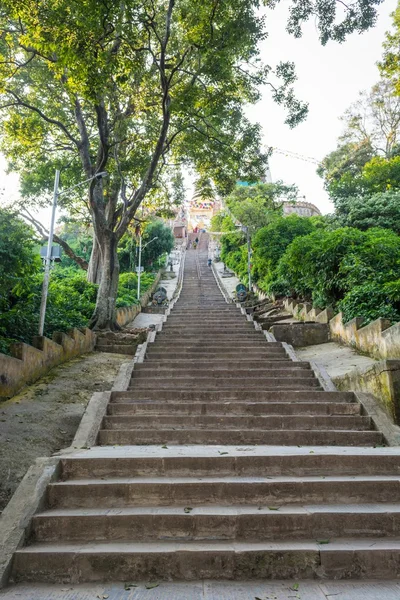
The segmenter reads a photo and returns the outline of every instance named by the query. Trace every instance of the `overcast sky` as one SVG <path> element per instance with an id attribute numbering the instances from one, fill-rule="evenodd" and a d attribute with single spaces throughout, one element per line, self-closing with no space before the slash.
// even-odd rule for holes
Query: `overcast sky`
<path id="1" fill-rule="evenodd" d="M 324 48 L 320 44 L 314 22 L 310 21 L 304 28 L 304 36 L 300 39 L 295 39 L 285 32 L 289 0 L 281 0 L 276 9 L 268 12 L 267 26 L 269 36 L 262 46 L 262 57 L 265 63 L 272 65 L 288 60 L 295 62 L 298 78 L 295 87 L 297 96 L 303 100 L 308 101 L 310 106 L 309 115 L 306 121 L 292 130 L 284 124 L 285 112 L 272 101 L 268 87 L 263 92 L 263 100 L 249 110 L 250 118 L 261 123 L 263 127 L 265 144 L 321 160 L 326 154 L 334 149 L 342 127 L 339 118 L 348 106 L 357 99 L 359 91 L 370 88 L 377 80 L 379 76 L 376 64 L 382 53 L 382 44 L 386 31 L 392 27 L 390 15 L 396 8 L 396 0 L 385 0 L 379 8 L 379 18 L 376 26 L 368 32 L 361 35 L 352 34 L 344 44 L 329 42 Z M 314 164 L 275 153 L 270 160 L 271 173 L 273 181 L 280 179 L 288 183 L 295 183 L 299 188 L 299 193 L 318 206 L 323 213 L 331 212 L 332 208 L 322 185 L 322 181 L 316 174 L 316 168 Z M 0 156 L 0 190 L 5 188 L 5 198 L 9 199 L 18 195 L 18 179 L 14 176 L 5 176 L 4 163 Z"/>
<path id="2" fill-rule="evenodd" d="M 344 44 L 329 42 L 324 48 L 320 43 L 314 21 L 307 23 L 302 39 L 295 39 L 284 31 L 290 0 L 283 0 L 274 11 L 268 11 L 267 28 L 270 36 L 262 46 L 262 56 L 265 63 L 273 65 L 282 60 L 295 61 L 298 78 L 295 87 L 297 96 L 309 103 L 309 115 L 305 122 L 293 129 L 284 124 L 284 111 L 272 101 L 268 88 L 264 89 L 262 101 L 249 111 L 252 120 L 260 122 L 263 127 L 265 143 L 270 146 L 312 157 L 321 160 L 326 154 L 335 149 L 337 140 L 343 128 L 339 118 L 348 106 L 357 99 L 359 91 L 370 88 L 380 77 L 376 65 L 382 55 L 382 44 L 386 33 L 391 27 L 392 21 L 390 15 L 395 9 L 397 2 L 393 0 L 385 0 L 379 8 L 379 18 L 375 27 L 362 35 L 352 34 Z M 307 200 L 317 205 L 323 213 L 331 212 L 332 206 L 323 188 L 322 181 L 316 174 L 316 165 L 274 153 L 270 161 L 272 180 L 282 179 L 287 183 L 298 184 L 300 195 L 305 195 Z"/>

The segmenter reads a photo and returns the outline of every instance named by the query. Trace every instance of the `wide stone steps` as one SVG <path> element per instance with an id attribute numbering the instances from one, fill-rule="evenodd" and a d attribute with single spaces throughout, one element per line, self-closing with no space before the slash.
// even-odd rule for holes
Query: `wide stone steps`
<path id="1" fill-rule="evenodd" d="M 166 402 L 187 402 L 191 403 L 196 402 L 219 402 L 223 401 L 228 402 L 240 401 L 248 403 L 267 402 L 277 402 L 294 404 L 301 402 L 321 403 L 330 402 L 356 403 L 353 392 L 329 392 L 314 390 L 300 391 L 296 390 L 284 391 L 279 390 L 267 391 L 259 391 L 255 394 L 247 389 L 217 390 L 212 391 L 192 390 L 165 390 L 160 394 L 159 390 L 151 389 L 150 385 L 145 391 L 132 389 L 128 391 L 112 392 L 111 397 L 111 402 L 121 402 L 134 401 L 138 398 L 142 400 L 154 400 Z"/>
<path id="2" fill-rule="evenodd" d="M 256 370 L 285 369 L 304 370 L 311 369 L 310 364 L 305 362 L 294 363 L 288 358 L 276 359 L 271 361 L 263 360 L 257 360 L 245 358 L 241 360 L 227 359 L 201 360 L 201 369 L 207 371 L 217 371 L 225 374 L 225 370 L 230 370 L 237 371 L 251 368 Z M 185 372 L 195 368 L 199 369 L 199 361 L 195 359 L 190 359 L 182 360 L 166 358 L 162 359 L 156 359 L 148 357 L 145 363 L 135 366 L 135 372 L 142 371 L 149 371 L 147 372 L 158 371 L 162 375 L 165 370 L 185 370 Z"/>
<path id="3" fill-rule="evenodd" d="M 32 521 L 28 546 L 16 551 L 12 573 L 15 580 L 71 584 L 80 582 L 227 579 L 246 580 L 250 579 L 363 578 L 399 578 L 400 572 L 400 452 L 385 447 L 386 440 L 353 393 L 325 391 L 308 362 L 296 362 L 284 344 L 268 341 L 234 304 L 226 304 L 207 265 L 207 252 L 189 251 L 186 256 L 184 283 L 180 297 L 154 341 L 147 344 L 145 363 L 135 364 L 128 391 L 112 392 L 95 447 L 61 456 L 58 479 L 48 485 L 46 503 Z M 206 236 L 200 235 L 201 245 L 205 244 Z"/>
<path id="4" fill-rule="evenodd" d="M 335 446 L 379 446 L 385 443 L 383 435 L 377 431 L 331 430 L 303 430 L 299 429 L 291 430 L 284 429 L 272 430 L 245 430 L 241 428 L 228 430 L 220 429 L 194 429 L 186 428 L 182 430 L 172 427 L 168 429 L 156 429 L 152 427 L 147 429 L 137 429 L 113 430 L 101 429 L 98 438 L 98 444 L 103 445 L 155 445 L 166 446 L 171 445 L 194 444 L 202 445 L 211 444 L 228 444 L 288 446 L 296 445 L 301 446 L 305 445 L 320 446 L 330 445 Z"/>
<path id="5" fill-rule="evenodd" d="M 218 350 L 213 348 L 208 351 L 205 347 L 199 348 L 183 348 L 179 347 L 180 352 L 168 351 L 167 347 L 161 351 L 158 345 L 154 350 L 151 349 L 146 351 L 146 359 L 162 360 L 170 358 L 176 360 L 195 360 L 199 363 L 204 360 L 208 361 L 212 361 L 220 359 L 226 360 L 230 359 L 235 360 L 239 360 L 242 356 L 247 360 L 262 360 L 269 361 L 276 360 L 280 361 L 286 359 L 290 361 L 290 359 L 284 351 L 263 351 L 261 348 L 260 351 L 256 351 L 248 349 L 245 354 L 240 350 L 235 350 L 231 345 Z"/>
<path id="6" fill-rule="evenodd" d="M 314 373 L 310 368 L 304 367 L 297 367 L 295 363 L 291 363 L 291 367 L 281 368 L 276 367 L 262 368 L 237 368 L 232 370 L 225 368 L 209 368 L 189 367 L 184 369 L 185 377 L 194 377 L 197 381 L 202 378 L 212 379 L 224 377 L 227 379 L 241 377 L 256 379 L 275 377 L 293 377 L 311 379 L 315 377 Z M 161 367 L 152 369 L 151 366 L 144 368 L 140 365 L 138 365 L 131 380 L 133 386 L 138 379 L 146 378 L 150 383 L 152 377 L 156 376 L 164 379 L 172 377 L 179 380 L 177 373 L 181 374 L 182 370 L 169 366 Z"/>
<path id="7" fill-rule="evenodd" d="M 167 448 L 133 448 L 125 447 L 109 449 L 98 447 L 61 459 L 60 481 L 87 479 L 150 477 L 232 477 L 262 477 L 266 479 L 272 476 L 299 478 L 304 476 L 325 479 L 333 474 L 337 476 L 347 476 L 351 488 L 354 476 L 360 477 L 360 470 L 364 476 L 400 476 L 400 455 L 387 448 L 371 448 L 285 447 L 261 446 L 256 447 L 214 446 L 209 445 L 203 448 L 194 446 Z M 301 494 L 297 502 L 302 501 Z"/>
<path id="8" fill-rule="evenodd" d="M 244 357 L 248 352 L 253 353 L 260 350 L 262 354 L 277 354 L 286 356 L 285 348 L 266 348 L 266 343 L 265 338 L 260 335 L 252 339 L 246 339 L 241 341 L 236 339 L 199 339 L 195 341 L 189 338 L 180 338 L 179 343 L 174 348 L 179 351 L 202 352 L 216 352 L 218 353 L 226 351 L 239 353 L 241 351 Z M 156 345 L 152 348 L 147 347 L 147 352 L 171 351 L 171 344 L 166 337 L 159 339 Z"/>
<path id="9" fill-rule="evenodd" d="M 309 378 L 295 375 L 289 378 L 284 377 L 275 377 L 266 375 L 254 377 L 251 380 L 244 382 L 242 378 L 233 376 L 228 379 L 212 379 L 207 375 L 203 376 L 196 376 L 195 382 L 197 387 L 204 390 L 223 389 L 240 389 L 246 387 L 255 390 L 293 389 L 294 390 L 306 388 L 320 388 L 319 380 L 313 378 Z M 144 389 L 148 387 L 161 390 L 168 389 L 175 389 L 178 387 L 188 387 L 193 386 L 194 380 L 189 376 L 184 376 L 165 379 L 161 379 L 155 375 L 152 377 L 143 378 L 138 377 L 132 380 L 129 388 Z"/>
<path id="10" fill-rule="evenodd" d="M 283 416 L 259 415 L 255 416 L 241 415 L 196 415 L 192 416 L 186 415 L 181 416 L 176 414 L 171 416 L 158 415 L 152 424 L 154 429 L 168 429 L 172 428 L 181 429 L 217 428 L 235 430 L 233 429 L 268 430 L 285 429 L 320 430 L 327 429 L 346 430 L 351 429 L 364 431 L 371 429 L 371 418 L 366 416 L 342 415 L 317 416 L 311 415 L 287 415 Z M 147 429 L 149 425 L 148 415 L 115 415 L 105 417 L 103 421 L 103 428 L 120 430 L 127 429 Z"/>
<path id="11" fill-rule="evenodd" d="M 293 415 L 297 416 L 306 415 L 358 415 L 362 412 L 359 404 L 331 403 L 298 403 L 294 405 L 289 403 L 267 403 L 263 402 L 251 403 L 244 403 L 228 401 L 224 403 L 207 403 L 195 402 L 191 403 L 155 402 L 133 400 L 129 403 L 109 403 L 107 410 L 108 415 L 123 415 L 140 414 L 149 416 L 154 415 L 212 415 L 239 415 L 243 416 L 252 415 Z"/>
<path id="12" fill-rule="evenodd" d="M 69 480 L 50 484 L 48 488 L 48 498 L 49 508 L 66 508 L 71 509 L 100 507 L 105 508 L 120 508 L 136 506 L 182 506 L 192 507 L 205 504 L 210 506 L 243 504 L 257 506 L 281 506 L 285 504 L 360 504 L 393 503 L 400 491 L 400 475 L 374 476 L 305 476 L 298 478 L 283 475 L 263 477 L 230 476 L 175 477 L 171 478 L 153 477 L 111 478 Z"/>
<path id="13" fill-rule="evenodd" d="M 263 506 L 245 505 L 211 507 L 207 504 L 193 507 L 182 506 L 152 507 L 144 506 L 113 509 L 99 507 L 85 510 L 73 509 L 50 510 L 33 517 L 32 542 L 128 542 L 133 539 L 140 541 L 198 541 L 221 540 L 258 542 L 284 540 L 319 540 L 356 535 L 361 538 L 372 537 L 400 537 L 400 505 L 386 503 L 355 505 L 330 504 L 308 505 L 279 505 Z"/>
<path id="14" fill-rule="evenodd" d="M 16 553 L 14 563 L 14 576 L 16 580 L 51 582 L 55 580 L 67 584 L 79 581 L 100 582 L 106 580 L 123 581 L 223 579 L 228 580 L 273 579 L 346 578 L 365 578 L 364 573 L 375 579 L 391 579 L 400 569 L 400 539 L 365 538 L 334 539 L 328 544 L 320 544 L 314 540 L 306 541 L 261 542 L 250 544 L 246 542 L 178 542 L 134 543 L 50 544 L 40 544 L 20 550 Z"/>

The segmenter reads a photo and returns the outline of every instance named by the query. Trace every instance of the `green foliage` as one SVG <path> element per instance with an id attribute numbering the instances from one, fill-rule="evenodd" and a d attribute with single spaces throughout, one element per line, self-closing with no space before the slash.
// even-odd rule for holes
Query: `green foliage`
<path id="1" fill-rule="evenodd" d="M 272 184 L 258 184 L 250 186 L 237 186 L 232 193 L 225 200 L 227 206 L 235 219 L 250 229 L 252 235 L 259 229 L 269 224 L 273 219 L 282 215 L 282 205 L 277 200 L 283 197 L 291 200 L 296 198 L 297 192 L 296 186 L 287 186 L 280 182 Z"/>
<path id="2" fill-rule="evenodd" d="M 72 214 L 91 218 L 97 241 L 104 257 L 115 249 L 142 203 L 159 207 L 165 215 L 169 204 L 182 199 L 182 179 L 174 184 L 176 164 L 193 167 L 200 176 L 211 178 L 220 192 L 229 193 L 237 179 L 259 180 L 265 169 L 267 154 L 260 151 L 262 134 L 260 125 L 251 123 L 246 117 L 245 107 L 260 100 L 260 87 L 268 83 L 275 101 L 286 109 L 286 123 L 292 128 L 307 115 L 307 105 L 296 98 L 293 87 L 296 77 L 293 62 L 279 62 L 276 66 L 261 64 L 260 44 L 266 37 L 265 18 L 260 17 L 260 0 L 128 0 L 116 2 L 58 0 L 50 2 L 2 0 L 0 10 L 0 115 L 1 147 L 11 170 L 19 172 L 24 197 L 37 204 L 51 191 L 54 169 L 63 167 L 62 186 L 68 188 L 102 171 L 109 173 L 107 180 L 90 183 L 87 196 L 80 187 L 59 199 Z M 300 37 L 304 21 L 314 19 L 323 45 L 330 39 L 341 41 L 350 33 L 363 31 L 375 24 L 377 0 L 356 0 L 338 16 L 335 0 L 299 2 L 292 0 L 287 29 L 296 37 Z M 99 300 L 114 297 L 118 271 L 108 272 L 117 260 L 104 261 L 93 325 L 101 328 L 112 326 L 114 306 Z"/>
<path id="3" fill-rule="evenodd" d="M 166 254 L 169 254 L 174 247 L 175 242 L 173 234 L 170 228 L 160 221 L 151 221 L 146 227 L 143 234 L 143 245 L 148 244 L 142 251 L 142 264 L 148 271 L 151 267 L 153 269 L 158 267 L 158 259 Z M 153 241 L 152 242 L 153 238 L 158 238 Z"/>
<path id="4" fill-rule="evenodd" d="M 142 235 L 142 255 L 141 262 L 145 270 L 158 270 L 165 255 L 170 253 L 174 246 L 175 241 L 171 229 L 160 220 L 153 220 L 148 223 L 145 228 Z M 118 256 L 120 264 L 121 273 L 133 271 L 138 263 L 138 239 L 132 231 L 128 230 L 121 240 L 118 250 Z M 146 246 L 147 243 L 155 238 L 158 238 L 153 241 Z"/>
<path id="5" fill-rule="evenodd" d="M 354 299 L 357 293 L 354 289 L 373 283 L 377 289 L 385 290 L 388 283 L 398 280 L 400 275 L 400 238 L 393 232 L 381 228 L 370 229 L 364 232 L 351 228 L 341 228 L 334 231 L 317 231 L 305 237 L 296 238 L 287 249 L 279 264 L 278 277 L 285 284 L 291 295 L 310 300 L 317 306 L 322 308 L 328 305 L 346 307 L 346 318 L 361 316 L 371 320 L 371 308 L 356 307 Z M 394 303 L 386 293 L 383 295 L 393 307 Z M 383 305 L 380 299 L 379 305 Z"/>
<path id="6" fill-rule="evenodd" d="M 382 285 L 372 281 L 362 285 L 352 288 L 338 304 L 338 308 L 343 314 L 344 321 L 346 322 L 357 316 L 362 316 L 366 324 L 378 318 L 386 318 L 393 322 L 400 321 L 400 296 L 398 293 L 396 302 L 389 296 L 388 291 L 393 284 Z"/>
<path id="7" fill-rule="evenodd" d="M 337 215 L 340 223 L 344 226 L 354 227 L 362 230 L 366 230 L 372 227 L 378 227 L 390 229 L 400 235 L 400 191 L 388 191 L 388 192 L 375 194 L 363 198 L 357 197 L 351 197 L 338 199 L 335 203 Z"/>
<path id="8" fill-rule="evenodd" d="M 374 152 L 369 141 L 362 141 L 364 142 L 348 143 L 340 146 L 335 150 L 326 156 L 317 170 L 318 175 L 324 179 L 324 186 L 330 197 L 335 201 L 336 199 L 355 195 L 363 192 L 362 186 L 360 182 L 364 165 L 374 156 Z"/>
<path id="9" fill-rule="evenodd" d="M 253 264 L 254 268 L 253 272 L 259 286 L 267 291 L 271 291 L 268 284 L 272 281 L 280 259 L 284 254 L 286 249 L 295 238 L 309 234 L 315 229 L 312 219 L 301 217 L 295 214 L 285 217 L 281 217 L 276 219 L 267 226 L 262 228 L 257 232 L 252 241 L 253 251 Z M 274 293 L 277 293 L 277 288 L 275 284 Z"/>
<path id="10" fill-rule="evenodd" d="M 59 265 L 53 269 L 50 281 L 44 331 L 44 335 L 51 338 L 54 331 L 66 332 L 74 327 L 80 328 L 87 326 L 95 306 L 98 285 L 88 283 L 84 272 L 73 267 L 64 267 Z M 17 299 L 9 309 L 0 312 L 0 352 L 7 353 L 12 342 L 20 341 L 31 344 L 33 336 L 37 335 L 43 276 L 40 272 L 24 281 L 24 285 Z M 133 305 L 137 303 L 137 275 L 133 273 L 123 273 L 120 277 L 120 283 L 118 293 L 117 307 Z M 151 273 L 142 273 L 141 280 L 141 293 L 143 294 L 154 282 L 155 274 Z"/>
<path id="11" fill-rule="evenodd" d="M 6 310 L 16 302 L 22 295 L 34 277 L 39 271 L 41 263 L 36 239 L 32 230 L 27 224 L 14 213 L 0 208 L 0 311 Z"/>
<path id="12" fill-rule="evenodd" d="M 77 256 L 78 256 L 89 262 L 92 250 L 93 242 L 93 233 L 90 227 L 82 225 L 74 220 L 63 217 L 62 222 L 62 226 L 58 232 L 59 237 L 65 241 Z M 62 260 L 63 267 L 71 267 L 79 270 L 80 268 L 75 261 L 64 252 L 63 251 Z"/>
<path id="13" fill-rule="evenodd" d="M 395 190 L 400 188 L 400 156 L 396 156 L 392 158 L 387 158 L 376 156 L 366 163 L 362 171 L 362 181 L 365 187 L 366 193 L 370 194 L 378 192 L 384 192 L 388 190 Z"/>
<path id="14" fill-rule="evenodd" d="M 120 277 L 116 307 L 131 306 L 138 303 L 137 290 L 138 279 L 136 273 L 123 273 Z M 141 295 L 145 293 L 155 280 L 155 274 L 143 272 L 141 275 Z"/>
<path id="15" fill-rule="evenodd" d="M 44 335 L 51 338 L 54 331 L 67 331 L 74 327 L 85 327 L 94 309 L 97 291 L 97 285 L 87 283 L 84 271 L 77 271 L 73 268 L 62 268 L 56 267 L 52 273 L 49 286 Z M 37 274 L 26 287 L 16 303 L 7 311 L 0 314 L 0 339 L 26 342 L 31 343 L 33 336 L 37 334 L 42 287 L 43 274 Z M 3 344 L 3 348 L 7 347 L 9 343 Z"/>
<path id="16" fill-rule="evenodd" d="M 364 160 L 368 158 L 368 148 L 364 148 L 362 152 L 360 148 L 354 150 L 353 154 L 347 154 L 348 146 L 342 147 L 328 155 L 324 160 L 317 172 L 325 179 L 325 188 L 334 202 L 335 206 L 339 205 L 342 200 L 352 197 L 367 197 L 379 192 L 393 191 L 400 189 L 400 155 L 388 158 L 380 156 L 374 156 L 363 164 Z M 346 147 L 346 153 L 343 152 Z"/>

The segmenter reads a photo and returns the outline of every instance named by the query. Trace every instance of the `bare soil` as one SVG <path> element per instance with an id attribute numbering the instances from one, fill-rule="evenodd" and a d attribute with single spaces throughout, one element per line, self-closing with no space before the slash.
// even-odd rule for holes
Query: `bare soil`
<path id="1" fill-rule="evenodd" d="M 93 392 L 110 390 L 121 365 L 133 358 L 126 355 L 106 353 L 90 353 L 55 368 L 47 375 L 34 384 L 26 388 L 10 400 L 0 403 L 0 510 L 4 509 L 24 475 L 36 458 L 49 456 L 71 444 L 82 416 Z"/>

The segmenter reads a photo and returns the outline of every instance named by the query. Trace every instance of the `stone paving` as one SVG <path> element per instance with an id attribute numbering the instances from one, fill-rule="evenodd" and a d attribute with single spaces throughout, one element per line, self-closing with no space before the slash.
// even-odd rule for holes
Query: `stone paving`
<path id="1" fill-rule="evenodd" d="M 113 392 L 98 436 L 99 447 L 61 456 L 59 477 L 47 486 L 47 505 L 33 518 L 30 543 L 14 554 L 13 578 L 20 585 L 3 593 L 4 599 L 55 600 L 121 599 L 190 600 L 299 600 L 400 598 L 399 584 L 390 580 L 400 574 L 400 453 L 398 448 L 382 448 L 386 440 L 351 392 L 326 392 L 308 362 L 296 362 L 281 343 L 269 342 L 232 304 L 225 303 L 214 281 L 201 240 L 197 251 L 189 251 L 181 297 L 155 341 L 148 346 L 146 362 L 135 366 L 127 391 Z M 118 580 L 126 583 L 150 582 L 137 587 L 99 583 Z M 366 577 L 381 579 L 373 585 L 363 581 Z M 38 587 L 38 582 L 53 584 L 53 588 Z"/>
<path id="2" fill-rule="evenodd" d="M 323 583 L 303 581 L 245 582 L 225 582 L 205 581 L 201 582 L 181 583 L 153 582 L 138 584 L 127 590 L 123 584 L 65 586 L 67 585 L 47 586 L 18 585 L 11 589 L 0 592 L 0 600 L 190 600 L 350 600 L 400 600 L 400 581 L 373 581 L 351 582 L 323 581 Z"/>

